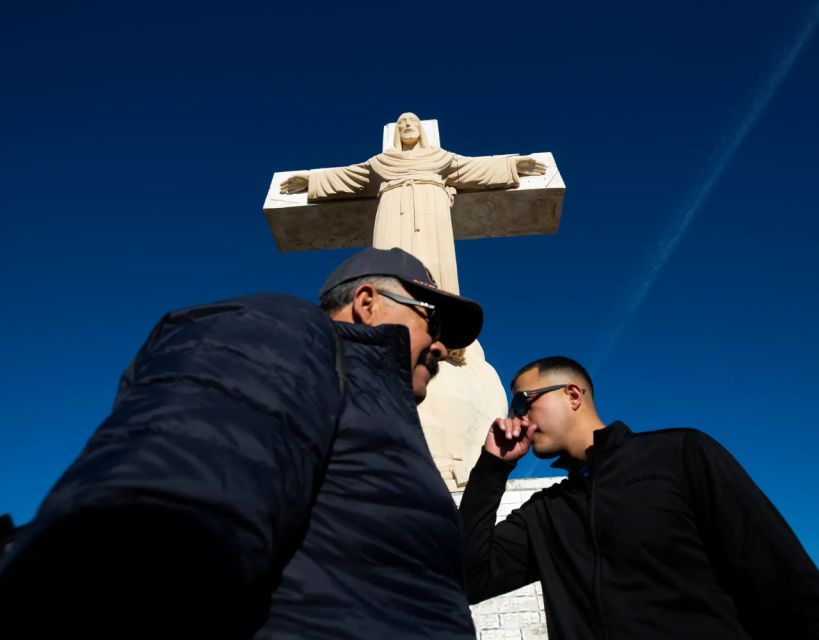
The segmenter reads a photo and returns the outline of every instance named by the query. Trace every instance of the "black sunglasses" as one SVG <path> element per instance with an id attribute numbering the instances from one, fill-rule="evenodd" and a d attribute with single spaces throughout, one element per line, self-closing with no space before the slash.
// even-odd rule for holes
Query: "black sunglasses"
<path id="1" fill-rule="evenodd" d="M 528 412 L 532 403 L 540 396 L 553 391 L 568 387 L 568 384 L 559 384 L 531 390 L 519 391 L 514 394 L 509 409 L 508 418 L 514 417 L 521 418 L 525 416 Z M 585 394 L 586 390 L 581 388 L 582 393 Z"/>
<path id="2" fill-rule="evenodd" d="M 439 313 L 434 304 L 409 298 L 395 293 L 380 289 L 375 289 L 378 293 L 400 304 L 410 307 L 420 316 L 427 321 L 428 328 L 428 332 L 434 341 L 439 339 L 441 334 L 441 318 Z M 426 309 L 426 314 L 421 313 L 416 307 L 421 307 Z"/>

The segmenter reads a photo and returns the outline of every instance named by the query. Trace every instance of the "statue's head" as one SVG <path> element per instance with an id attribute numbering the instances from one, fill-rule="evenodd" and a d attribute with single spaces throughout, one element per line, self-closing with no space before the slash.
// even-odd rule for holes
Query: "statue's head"
<path id="1" fill-rule="evenodd" d="M 420 119 L 413 113 L 407 112 L 400 115 L 396 122 L 394 137 L 394 149 L 401 150 L 416 148 L 425 148 L 429 147 Z"/>

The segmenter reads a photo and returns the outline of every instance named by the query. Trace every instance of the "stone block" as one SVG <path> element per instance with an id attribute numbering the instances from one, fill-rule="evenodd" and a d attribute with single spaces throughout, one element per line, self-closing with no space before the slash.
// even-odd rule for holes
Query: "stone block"
<path id="1" fill-rule="evenodd" d="M 479 614 L 498 613 L 500 600 L 504 596 L 499 596 L 471 606 L 471 609 L 473 616 Z"/>
<path id="2" fill-rule="evenodd" d="M 520 506 L 521 502 L 521 497 L 520 492 L 515 491 L 511 492 L 507 492 L 502 496 L 500 504 L 502 506 L 509 505 Z"/>
<path id="3" fill-rule="evenodd" d="M 507 483 L 507 491 L 524 491 L 528 490 L 533 492 L 551 486 L 564 480 L 564 477 L 540 477 L 538 478 L 521 478 L 509 480 Z"/>
<path id="4" fill-rule="evenodd" d="M 500 622 L 498 614 L 480 614 L 476 615 L 473 615 L 473 620 L 477 630 L 495 629 L 500 627 Z"/>
<path id="5" fill-rule="evenodd" d="M 480 632 L 479 637 L 480 640 L 521 640 L 521 631 L 517 629 L 496 629 L 492 630 L 488 630 Z"/>
<path id="6" fill-rule="evenodd" d="M 539 611 L 526 611 L 520 612 L 500 613 L 499 615 L 501 628 L 520 628 L 525 625 L 540 624 Z"/>
<path id="7" fill-rule="evenodd" d="M 511 612 L 534 611 L 538 611 L 540 603 L 534 595 L 514 596 L 507 595 L 501 596 L 498 605 L 498 611 L 504 613 Z"/>
<path id="8" fill-rule="evenodd" d="M 536 596 L 532 595 L 530 596 L 517 596 L 509 598 L 505 608 L 501 608 L 500 611 L 505 612 L 515 612 L 538 611 L 541 603 Z"/>
<path id="9" fill-rule="evenodd" d="M 505 520 L 508 515 L 518 507 L 511 505 L 501 505 L 498 510 L 496 516 L 496 523 Z"/>
<path id="10" fill-rule="evenodd" d="M 521 630 L 522 640 L 548 640 L 548 631 L 545 625 L 534 625 L 522 628 Z"/>

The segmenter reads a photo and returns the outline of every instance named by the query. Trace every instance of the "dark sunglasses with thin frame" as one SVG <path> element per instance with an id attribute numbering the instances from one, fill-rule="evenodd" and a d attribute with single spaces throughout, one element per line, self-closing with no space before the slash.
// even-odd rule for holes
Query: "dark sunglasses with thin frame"
<path id="1" fill-rule="evenodd" d="M 441 317 L 435 305 L 431 303 L 410 298 L 388 291 L 380 289 L 375 289 L 378 293 L 398 303 L 412 308 L 416 313 L 427 321 L 429 335 L 435 340 L 439 339 L 441 334 Z M 420 312 L 416 307 L 421 307 L 426 309 L 426 315 Z"/>
<path id="2" fill-rule="evenodd" d="M 560 384 L 529 390 L 519 391 L 514 394 L 509 409 L 507 417 L 510 418 L 514 417 L 523 418 L 528 412 L 532 402 L 542 395 L 560 389 L 568 387 L 568 383 L 564 384 Z M 586 393 L 586 389 L 581 389 L 582 393 Z"/>

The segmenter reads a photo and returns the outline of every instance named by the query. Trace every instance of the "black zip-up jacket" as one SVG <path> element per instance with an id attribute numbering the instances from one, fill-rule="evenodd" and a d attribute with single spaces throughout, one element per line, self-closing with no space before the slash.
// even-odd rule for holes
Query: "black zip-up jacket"
<path id="1" fill-rule="evenodd" d="M 113 410 L 44 501 L 35 520 L 24 529 L 0 564 L 0 637 L 4 640 L 60 637 L 106 639 L 242 640 L 258 632 L 256 638 L 363 639 L 422 638 L 475 639 L 465 592 L 460 517 L 425 444 L 412 391 L 409 334 L 405 326 L 333 324 L 318 307 L 285 295 L 261 294 L 173 312 L 161 321 L 124 375 Z"/>
<path id="2" fill-rule="evenodd" d="M 465 528 L 468 592 L 472 604 L 538 580 L 542 583 L 550 640 L 726 640 L 737 639 L 816 640 L 819 636 L 819 576 L 816 567 L 779 513 L 729 453 L 706 434 L 688 428 L 634 434 L 624 424 L 617 422 L 595 433 L 588 467 L 582 470 L 563 457 L 552 465 L 569 468 L 569 478 L 541 491 L 495 526 L 496 513 L 513 465 L 483 451 L 470 476 L 460 508 Z"/>

